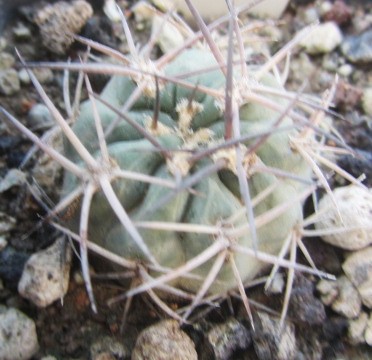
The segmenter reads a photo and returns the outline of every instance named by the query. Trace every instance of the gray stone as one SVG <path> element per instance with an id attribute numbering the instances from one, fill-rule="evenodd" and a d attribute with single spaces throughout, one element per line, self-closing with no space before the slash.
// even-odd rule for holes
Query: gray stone
<path id="1" fill-rule="evenodd" d="M 234 352 L 240 349 L 243 350 L 248 348 L 252 342 L 251 338 L 250 331 L 245 328 L 242 324 L 235 319 L 231 319 L 223 323 L 215 326 L 207 333 L 207 338 L 214 352 L 215 358 L 217 360 L 226 360 L 230 359 Z"/>
<path id="2" fill-rule="evenodd" d="M 330 305 L 333 310 L 339 314 L 345 316 L 346 318 L 353 319 L 359 316 L 361 309 L 362 302 L 359 294 L 357 290 L 346 276 L 340 276 L 336 281 L 322 280 L 317 284 L 317 289 L 321 295 L 321 299 L 325 305 Z"/>
<path id="3" fill-rule="evenodd" d="M 0 72 L 0 93 L 4 95 L 8 96 L 12 95 L 16 93 L 20 90 L 20 82 L 19 80 L 17 71 L 13 69 L 9 69 L 1 71 Z"/>
<path id="4" fill-rule="evenodd" d="M 355 63 L 368 64 L 372 63 L 372 28 L 360 34 L 355 36 L 351 36 L 345 39 L 341 47 L 341 51 L 350 62 Z"/>
<path id="5" fill-rule="evenodd" d="M 26 360 L 31 358 L 38 350 L 39 346 L 34 322 L 24 314 L 18 310 L 13 308 L 6 309 L 0 309 L 0 359 L 5 360 Z"/>
<path id="6" fill-rule="evenodd" d="M 32 130 L 39 129 L 43 129 L 48 128 L 54 125 L 54 121 L 52 116 L 48 108 L 45 104 L 44 104 L 39 103 L 34 105 L 31 109 L 28 114 L 28 121 L 30 126 Z"/>
<path id="7" fill-rule="evenodd" d="M 129 357 L 130 353 L 126 347 L 119 341 L 113 338 L 108 336 L 104 336 L 98 340 L 93 343 L 90 348 L 90 357 L 92 360 L 105 359 L 123 359 Z"/>
<path id="8" fill-rule="evenodd" d="M 304 48 L 306 52 L 313 55 L 317 54 L 321 54 L 328 53 L 334 50 L 337 46 L 341 44 L 342 40 L 342 34 L 339 28 L 335 23 L 331 22 L 326 22 L 318 26 L 311 30 L 311 33 L 306 36 L 300 41 L 300 45 Z M 302 34 L 310 30 L 307 27 L 301 30 L 301 35 Z"/>
<path id="9" fill-rule="evenodd" d="M 5 70 L 9 69 L 15 64 L 15 60 L 14 56 L 6 52 L 1 52 L 0 55 L 0 70 Z"/>
<path id="10" fill-rule="evenodd" d="M 65 244 L 65 240 L 61 237 L 55 241 L 55 243 L 48 248 L 32 255 L 27 262 L 18 285 L 18 290 L 21 295 L 31 301 L 39 307 L 45 307 L 54 302 L 55 300 L 60 299 L 66 294 L 68 287 L 71 262 L 71 248 Z"/>
<path id="11" fill-rule="evenodd" d="M 345 273 L 357 289 L 362 299 L 363 304 L 368 307 L 372 309 L 372 247 L 368 247 L 368 248 L 360 250 L 349 255 L 343 264 L 342 267 Z"/>
<path id="12" fill-rule="evenodd" d="M 181 330 L 177 321 L 173 320 L 165 320 L 149 327 L 142 331 L 138 338 L 131 357 L 132 360 L 154 359 L 159 360 L 197 360 L 198 358 L 194 343 L 191 340 L 185 332 Z"/>
<path id="13" fill-rule="evenodd" d="M 280 360 L 289 360 L 294 359 L 297 353 L 296 339 L 293 325 L 289 323 L 285 322 L 282 328 L 280 326 L 280 321 L 276 317 L 272 317 L 265 313 L 258 312 L 259 322 L 256 326 L 256 330 L 252 334 L 254 347 L 259 360 L 273 359 Z"/>

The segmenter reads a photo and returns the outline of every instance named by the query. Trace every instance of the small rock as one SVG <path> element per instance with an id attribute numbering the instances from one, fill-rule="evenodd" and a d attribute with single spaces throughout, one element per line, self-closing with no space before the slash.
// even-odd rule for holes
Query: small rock
<path id="1" fill-rule="evenodd" d="M 341 44 L 342 40 L 342 34 L 340 30 L 337 25 L 333 22 L 326 22 L 328 23 L 321 24 L 313 29 L 310 34 L 300 41 L 300 45 L 304 48 L 306 52 L 313 55 L 317 54 L 321 54 L 328 53 L 334 50 L 337 46 Z M 304 32 L 309 31 L 309 27 L 307 27 L 300 31 L 300 35 Z"/>
<path id="2" fill-rule="evenodd" d="M 339 25 L 346 25 L 351 22 L 352 13 L 352 9 L 348 6 L 347 6 L 343 0 L 336 0 L 331 8 L 323 15 L 323 19 L 326 21 L 332 21 L 338 24 Z"/>
<path id="3" fill-rule="evenodd" d="M 323 235 L 322 239 L 328 243 L 349 250 L 353 250 L 360 249 L 367 246 L 372 243 L 372 219 L 371 215 L 372 209 L 372 189 L 368 190 L 356 185 L 341 187 L 334 190 L 333 197 L 337 205 L 337 208 L 333 201 L 327 193 L 319 202 L 319 212 L 324 215 L 316 225 L 317 230 L 328 230 L 335 229 L 333 233 Z"/>
<path id="4" fill-rule="evenodd" d="M 372 87 L 370 87 L 365 89 L 364 89 L 362 97 L 362 107 L 365 114 L 372 117 Z"/>
<path id="5" fill-rule="evenodd" d="M 321 299 L 325 305 L 331 305 L 331 308 L 336 312 L 350 319 L 356 318 L 359 314 L 361 310 L 361 305 L 362 305 L 360 296 L 357 290 L 346 276 L 340 276 L 336 281 L 332 281 L 321 279 L 317 285 L 317 289 L 321 295 Z"/>
<path id="6" fill-rule="evenodd" d="M 8 244 L 5 237 L 4 236 L 0 236 L 0 251 L 2 251 Z"/>
<path id="7" fill-rule="evenodd" d="M 362 97 L 363 91 L 356 86 L 352 85 L 346 81 L 341 80 L 337 83 L 335 95 L 333 100 L 337 108 L 343 108 L 341 109 L 351 110 L 355 108 L 359 104 Z"/>
<path id="8" fill-rule="evenodd" d="M 207 338 L 214 352 L 215 358 L 217 360 L 226 360 L 230 359 L 234 352 L 240 349 L 242 350 L 246 349 L 250 346 L 251 342 L 251 336 L 249 331 L 239 322 L 235 319 L 231 319 L 221 324 L 217 325 L 212 328 L 207 334 Z"/>
<path id="9" fill-rule="evenodd" d="M 366 312 L 361 312 L 361 313 L 357 319 L 351 320 L 349 321 L 348 336 L 349 339 L 352 344 L 357 344 L 364 343 L 365 341 L 365 331 L 367 327 L 368 320 L 368 316 Z"/>
<path id="10" fill-rule="evenodd" d="M 60 1 L 52 5 L 47 5 L 38 11 L 35 17 L 35 23 L 39 26 L 44 46 L 54 53 L 63 55 L 73 42 L 73 34 L 78 33 L 93 14 L 93 10 L 90 4 L 84 0 L 78 0 L 71 3 L 63 1 Z"/>
<path id="11" fill-rule="evenodd" d="M 10 54 L 5 52 L 1 52 L 0 55 L 0 70 L 5 70 L 9 69 L 15 64 L 15 60 L 14 56 Z"/>
<path id="12" fill-rule="evenodd" d="M 23 270 L 24 265 L 29 257 L 29 255 L 15 250 L 12 247 L 8 246 L 1 251 L 0 252 L 0 277 L 6 282 L 8 287 L 12 289 L 17 287 L 18 282 Z"/>
<path id="13" fill-rule="evenodd" d="M 372 29 L 366 31 L 359 35 L 349 37 L 344 40 L 341 49 L 342 52 L 349 61 L 353 63 L 368 64 L 372 63 Z"/>
<path id="14" fill-rule="evenodd" d="M 291 298 L 289 306 L 289 312 L 290 316 L 301 322 L 305 324 L 312 325 L 320 324 L 325 321 L 326 316 L 324 306 L 322 302 L 314 296 L 314 286 L 312 281 L 308 279 L 302 274 L 297 274 L 294 280 L 293 287 L 291 294 Z"/>
<path id="15" fill-rule="evenodd" d="M 166 17 L 157 15 L 152 18 L 152 35 L 157 34 L 157 42 L 159 46 L 163 53 L 167 53 L 183 44 L 185 40 L 184 37 L 177 27 L 176 23 L 171 23 L 170 21 L 166 21 Z"/>
<path id="16" fill-rule="evenodd" d="M 13 308 L 9 308 L 5 310 L 0 310 L 0 359 L 5 360 L 29 360 L 38 350 L 39 346 L 34 322 L 24 314 L 18 310 Z"/>
<path id="17" fill-rule="evenodd" d="M 160 360 L 197 360 L 198 356 L 194 344 L 184 331 L 181 330 L 177 321 L 173 320 L 165 320 L 147 328 L 140 333 L 133 351 L 131 359 L 134 360 L 153 359 Z"/>
<path id="18" fill-rule="evenodd" d="M 259 360 L 273 359 L 282 360 L 289 360 L 294 359 L 297 352 L 296 339 L 295 337 L 294 326 L 286 322 L 284 323 L 282 328 L 280 328 L 280 323 L 278 319 L 270 316 L 267 313 L 257 312 L 258 318 L 255 322 L 255 332 L 252 333 L 254 348 Z"/>
<path id="19" fill-rule="evenodd" d="M 10 189 L 15 186 L 19 186 L 23 185 L 27 182 L 27 178 L 25 173 L 20 170 L 16 169 L 10 169 L 6 174 L 4 178 L 0 180 L 0 193 L 2 193 Z M 0 231 L 1 233 L 1 228 Z"/>
<path id="20" fill-rule="evenodd" d="M 9 69 L 1 71 L 0 72 L 0 94 L 7 95 L 5 96 L 10 96 L 16 94 L 20 89 L 20 82 L 19 80 L 17 71 L 13 69 Z"/>
<path id="21" fill-rule="evenodd" d="M 31 301 L 36 305 L 40 307 L 46 307 L 54 301 L 63 297 L 67 292 L 69 280 L 69 273 L 71 262 L 71 248 L 65 244 L 65 239 L 62 237 L 55 241 L 55 243 L 48 248 L 32 255 L 27 262 L 18 285 L 18 290 L 21 295 Z"/>
<path id="22" fill-rule="evenodd" d="M 54 121 L 52 116 L 48 108 L 45 104 L 44 104 L 39 103 L 34 105 L 31 109 L 28 114 L 28 123 L 32 130 L 35 130 L 49 128 L 54 125 Z"/>
<path id="23" fill-rule="evenodd" d="M 368 345 L 371 346 L 372 346 L 372 313 L 369 317 L 366 328 L 364 336 L 365 336 L 365 340 Z"/>
<path id="24" fill-rule="evenodd" d="M 29 85 L 31 82 L 31 80 L 28 71 L 26 69 L 22 69 L 18 71 L 18 76 L 21 84 L 25 85 Z"/>
<path id="25" fill-rule="evenodd" d="M 348 64 L 343 64 L 345 65 L 341 65 L 337 70 L 337 73 L 345 78 L 350 76 L 354 71 L 354 67 L 352 65 Z"/>
<path id="26" fill-rule="evenodd" d="M 36 68 L 32 70 L 33 73 L 37 79 L 41 84 L 48 84 L 52 82 L 54 78 L 54 75 L 52 70 L 48 68 Z"/>
<path id="27" fill-rule="evenodd" d="M 123 359 L 129 357 L 130 353 L 121 342 L 113 338 L 108 336 L 104 336 L 92 344 L 90 348 L 90 357 L 92 360 L 107 359 Z"/>
<path id="28" fill-rule="evenodd" d="M 368 247 L 368 248 L 360 250 L 351 254 L 342 265 L 344 271 L 347 276 L 357 289 L 362 299 L 364 305 L 372 309 L 372 247 Z"/>
<path id="29" fill-rule="evenodd" d="M 8 232 L 14 228 L 16 224 L 16 219 L 6 214 L 7 213 L 0 212 L 0 234 L 3 234 Z"/>
<path id="30" fill-rule="evenodd" d="M 29 28 L 27 27 L 22 23 L 18 23 L 13 29 L 13 33 L 16 39 L 22 41 L 27 40 L 31 38 L 32 34 Z"/>

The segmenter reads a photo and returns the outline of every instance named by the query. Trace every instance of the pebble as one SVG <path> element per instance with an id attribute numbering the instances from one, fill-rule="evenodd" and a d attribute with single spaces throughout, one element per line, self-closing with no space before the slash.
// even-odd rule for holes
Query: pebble
<path id="1" fill-rule="evenodd" d="M 335 281 L 325 280 L 323 279 L 319 281 L 317 285 L 317 289 L 321 295 L 321 299 L 325 305 L 330 305 L 333 310 L 339 314 L 349 319 L 353 319 L 357 317 L 360 313 L 362 304 L 360 296 L 357 290 L 351 282 L 346 276 L 341 276 Z"/>
<path id="2" fill-rule="evenodd" d="M 126 358 L 130 356 L 129 352 L 121 342 L 109 336 L 104 336 L 93 343 L 90 347 L 90 359 L 95 360 L 114 359 L 112 360 L 118 359 L 122 359 Z"/>
<path id="3" fill-rule="evenodd" d="M 368 87 L 363 90 L 362 101 L 362 107 L 365 114 L 372 117 L 372 87 Z"/>
<path id="4" fill-rule="evenodd" d="M 31 82 L 31 80 L 27 70 L 23 68 L 24 69 L 19 70 L 18 72 L 18 76 L 21 84 L 25 85 L 29 85 Z"/>
<path id="5" fill-rule="evenodd" d="M 342 45 L 341 50 L 344 55 L 349 61 L 353 63 L 364 64 L 372 64 L 372 29 L 369 29 L 361 34 L 353 36 L 348 37 L 344 40 Z"/>
<path id="6" fill-rule="evenodd" d="M 49 128 L 54 125 L 54 121 L 52 116 L 48 108 L 45 104 L 39 103 L 33 106 L 29 112 L 27 116 L 28 118 L 28 123 L 31 129 L 31 130 L 35 130 Z"/>
<path id="7" fill-rule="evenodd" d="M 240 350 L 245 350 L 250 346 L 252 341 L 250 331 L 243 326 L 238 320 L 232 318 L 227 321 L 221 324 L 214 326 L 207 334 L 207 338 L 214 352 L 215 360 L 229 360 L 235 351 Z"/>
<path id="8" fill-rule="evenodd" d="M 348 186 L 336 188 L 333 192 L 334 201 L 336 202 L 338 208 L 327 193 L 319 202 L 319 212 L 323 214 L 316 226 L 317 230 L 341 229 L 333 233 L 321 236 L 324 241 L 347 250 L 355 250 L 363 248 L 372 243 L 372 189 L 368 190 L 356 185 L 350 185 Z M 349 227 L 351 229 L 346 231 Z"/>
<path id="9" fill-rule="evenodd" d="M 312 55 L 320 54 L 329 53 L 334 50 L 337 46 L 341 44 L 342 40 L 342 34 L 338 26 L 333 22 L 327 22 L 317 26 L 306 36 L 300 41 L 300 45 L 304 48 L 306 52 Z M 309 31 L 309 27 L 305 27 L 299 34 Z"/>
<path id="10" fill-rule="evenodd" d="M 136 344 L 133 350 L 131 359 L 134 360 L 152 359 L 161 360 L 197 360 L 198 358 L 194 343 L 191 340 L 185 332 L 181 330 L 177 321 L 173 320 L 164 320 L 143 330 L 137 339 Z"/>
<path id="11" fill-rule="evenodd" d="M 18 309 L 1 307 L 0 310 L 0 359 L 5 360 L 28 360 L 37 352 L 39 347 L 38 342 L 35 323 Z"/>
<path id="12" fill-rule="evenodd" d="M 352 65 L 348 64 L 343 64 L 345 65 L 341 65 L 337 70 L 337 73 L 345 78 L 350 76 L 354 71 L 354 67 Z"/>
<path id="13" fill-rule="evenodd" d="M 336 0 L 333 5 L 323 16 L 323 20 L 328 21 L 333 21 L 339 25 L 346 25 L 351 22 L 352 14 L 352 10 L 348 5 L 347 6 L 343 0 Z"/>
<path id="14" fill-rule="evenodd" d="M 0 70 L 6 70 L 11 68 L 15 63 L 15 57 L 10 54 L 6 52 L 1 52 L 0 55 Z"/>
<path id="15" fill-rule="evenodd" d="M 288 313 L 291 318 L 295 318 L 299 322 L 310 325 L 318 325 L 323 323 L 326 318 L 325 308 L 323 304 L 314 294 L 314 285 L 312 281 L 302 274 L 298 273 L 294 279 L 292 292 L 291 293 L 291 300 L 289 306 Z"/>
<path id="16" fill-rule="evenodd" d="M 16 224 L 16 219 L 10 216 L 5 213 L 0 211 L 0 234 L 3 234 L 8 232 L 14 228 Z"/>
<path id="17" fill-rule="evenodd" d="M 372 309 L 372 246 L 364 249 L 360 250 L 349 255 L 345 261 L 342 266 L 344 271 L 347 276 L 357 289 L 362 299 L 363 304 L 368 307 Z"/>
<path id="18" fill-rule="evenodd" d="M 8 287 L 12 289 L 17 287 L 18 282 L 23 270 L 24 265 L 29 257 L 29 255 L 15 250 L 12 247 L 8 246 L 1 251 L 0 252 L 0 277 L 6 282 Z"/>
<path id="19" fill-rule="evenodd" d="M 1 236 L 0 234 L 0 251 L 2 251 L 8 244 L 7 240 L 6 240 L 5 236 Z"/>
<path id="20" fill-rule="evenodd" d="M 41 84 L 47 84 L 51 83 L 54 79 L 54 75 L 52 70 L 48 68 L 36 68 L 32 70 L 33 73 L 37 79 Z"/>
<path id="21" fill-rule="evenodd" d="M 67 292 L 69 281 L 69 274 L 71 263 L 71 248 L 67 246 L 63 237 L 59 237 L 55 243 L 46 249 L 33 254 L 26 263 L 20 280 L 18 286 L 18 292 L 25 298 L 31 301 L 38 307 L 46 307 L 58 299 L 61 299 Z"/>
<path id="22" fill-rule="evenodd" d="M 152 35 L 157 35 L 157 43 L 162 51 L 163 53 L 167 53 L 182 45 L 185 41 L 184 37 L 177 27 L 175 23 L 172 23 L 168 21 L 165 22 L 165 17 L 156 15 L 152 20 Z"/>
<path id="23" fill-rule="evenodd" d="M 21 170 L 15 169 L 10 169 L 6 174 L 4 178 L 0 179 L 0 193 L 2 193 L 12 188 L 12 187 L 19 186 L 23 185 L 27 183 L 27 177 L 26 173 L 22 172 Z M 0 231 L 1 233 L 1 229 L 0 227 Z"/>
<path id="24" fill-rule="evenodd" d="M 83 27 L 87 21 L 93 14 L 93 10 L 90 4 L 84 0 L 78 0 L 71 3 L 63 1 L 58 2 L 55 4 L 47 5 L 38 11 L 35 17 L 35 22 L 39 27 L 40 32 L 44 46 L 54 53 L 64 55 L 66 51 L 74 41 L 73 34 L 77 34 Z"/>
<path id="25" fill-rule="evenodd" d="M 0 71 L 0 94 L 4 95 L 9 96 L 16 94 L 20 89 L 20 82 L 19 80 L 17 71 L 13 69 L 6 69 L 8 70 L 4 70 Z"/>
<path id="26" fill-rule="evenodd" d="M 369 315 L 371 316 L 369 316 L 365 332 L 365 335 L 364 333 L 366 343 L 370 346 L 372 346 L 372 314 Z"/>
<path id="27" fill-rule="evenodd" d="M 348 334 L 348 338 L 351 343 L 355 345 L 357 344 L 364 343 L 365 341 L 365 331 L 367 327 L 368 319 L 368 314 L 365 312 L 361 312 L 358 318 L 349 321 Z"/>
<path id="28" fill-rule="evenodd" d="M 16 39 L 19 40 L 23 41 L 26 40 L 31 39 L 32 35 L 31 30 L 26 26 L 22 23 L 18 23 L 13 29 L 13 33 Z"/>
<path id="29" fill-rule="evenodd" d="M 284 323 L 282 328 L 280 328 L 280 320 L 262 312 L 257 312 L 259 321 L 256 321 L 256 330 L 252 333 L 254 348 L 259 360 L 273 359 L 280 360 L 288 360 L 295 359 L 297 352 L 296 340 L 295 335 L 295 330 L 293 325 L 287 322 Z"/>

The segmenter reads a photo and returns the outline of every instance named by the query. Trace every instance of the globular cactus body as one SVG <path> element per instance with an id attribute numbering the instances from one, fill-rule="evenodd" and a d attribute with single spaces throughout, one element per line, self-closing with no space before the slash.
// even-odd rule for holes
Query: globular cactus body
<path id="1" fill-rule="evenodd" d="M 117 126 L 106 137 L 109 155 L 113 163 L 122 169 L 141 173 L 172 181 L 189 176 L 223 158 L 224 164 L 218 172 L 207 175 L 190 189 L 178 191 L 156 184 L 151 184 L 129 179 L 117 178 L 111 183 L 124 208 L 134 223 L 147 222 L 161 222 L 221 226 L 221 235 L 231 242 L 252 250 L 253 241 L 244 203 L 240 197 L 239 182 L 235 171 L 236 161 L 228 157 L 235 152 L 235 146 L 218 150 L 193 163 L 186 161 L 190 156 L 210 146 L 224 143 L 225 116 L 223 100 L 198 89 L 205 88 L 224 91 L 226 80 L 213 55 L 208 50 L 188 49 L 165 67 L 163 74 L 158 77 L 158 95 L 160 110 L 156 126 L 153 118 L 156 105 L 154 76 L 148 76 L 153 82 L 150 96 L 143 95 L 133 105 L 127 115 L 156 139 L 160 150 L 129 123 L 121 119 Z M 283 204 L 290 202 L 289 206 L 265 225 L 257 227 L 258 250 L 270 254 L 277 255 L 294 227 L 302 220 L 302 206 L 299 195 L 305 186 L 299 182 L 261 169 L 268 167 L 291 173 L 306 180 L 311 180 L 311 170 L 303 158 L 292 149 L 290 140 L 297 135 L 290 117 L 285 117 L 274 132 L 263 141 L 252 154 L 246 150 L 260 138 L 253 137 L 238 145 L 243 147 L 245 167 L 251 199 L 272 187 L 272 191 L 254 207 L 254 214 L 256 218 Z M 164 268 L 177 268 L 194 258 L 211 246 L 218 234 L 139 228 L 139 232 L 156 261 Z M 146 257 L 119 220 L 103 194 L 97 191 L 92 200 L 89 221 L 88 239 L 127 259 L 146 262 Z M 239 110 L 241 136 L 260 134 L 273 128 L 280 114 L 260 104 L 244 102 Z M 80 116 L 72 128 L 84 145 L 97 159 L 101 156 L 91 104 L 89 100 L 82 104 Z M 137 87 L 136 79 L 124 76 L 114 76 L 102 92 L 101 99 L 120 109 Z M 173 286 L 196 293 L 213 265 L 213 258 L 192 271 L 196 277 L 180 277 L 172 282 Z M 261 261 L 242 253 L 231 253 L 243 281 L 251 279 L 265 266 Z M 222 294 L 236 286 L 236 280 L 229 264 L 226 260 L 208 293 Z M 104 130 L 108 129 L 118 115 L 101 102 L 96 103 Z M 73 175 L 66 173 L 64 183 L 63 193 L 67 194 L 77 187 L 80 181 Z M 78 155 L 70 143 L 66 141 L 65 154 L 76 163 L 80 161 Z M 280 87 L 271 75 L 265 75 L 260 83 L 276 88 Z M 186 87 L 167 81 L 165 77 L 178 78 L 191 86 Z M 76 211 L 76 218 L 71 220 L 71 227 L 77 226 L 79 215 Z M 286 101 L 273 97 L 276 102 L 286 106 Z M 166 203 L 161 203 L 171 192 L 175 192 Z M 260 165 L 261 171 L 253 170 L 255 165 Z M 233 231 L 245 227 L 245 231 Z"/>

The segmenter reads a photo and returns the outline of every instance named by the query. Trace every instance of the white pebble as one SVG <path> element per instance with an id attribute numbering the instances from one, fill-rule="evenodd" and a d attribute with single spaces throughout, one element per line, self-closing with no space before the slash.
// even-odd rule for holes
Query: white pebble
<path id="1" fill-rule="evenodd" d="M 338 26 L 333 22 L 328 22 L 321 24 L 311 30 L 311 32 L 300 41 L 300 45 L 304 48 L 307 53 L 315 55 L 316 54 L 322 54 L 332 52 L 342 41 L 342 34 Z M 309 31 L 309 26 L 300 31 L 299 35 L 305 32 Z"/>
<path id="2" fill-rule="evenodd" d="M 364 89 L 362 97 L 362 107 L 365 114 L 369 116 L 372 116 L 372 87 L 370 87 Z"/>
<path id="3" fill-rule="evenodd" d="M 316 225 L 317 230 L 323 230 L 328 234 L 321 235 L 324 241 L 333 245 L 349 250 L 355 250 L 363 248 L 372 243 L 372 190 L 368 190 L 356 185 L 349 185 L 351 186 L 342 187 L 335 189 L 333 193 L 333 200 L 328 193 L 319 201 L 319 213 L 323 215 L 320 220 Z"/>
<path id="4" fill-rule="evenodd" d="M 372 247 L 368 247 L 368 248 L 360 250 L 351 254 L 342 265 L 344 271 L 347 276 L 357 289 L 362 299 L 364 305 L 372 309 Z"/>
<path id="5" fill-rule="evenodd" d="M 12 308 L 6 308 L 2 307 L 0 310 L 0 359 L 5 360 L 25 360 L 29 359 L 37 352 L 39 347 L 36 331 L 35 323 L 23 313 L 16 309 Z"/>
<path id="6" fill-rule="evenodd" d="M 20 280 L 18 286 L 18 290 L 21 295 L 34 303 L 37 307 L 45 307 L 57 300 L 62 298 L 67 292 L 69 280 L 69 274 L 71 262 L 71 250 L 69 246 L 65 247 L 63 238 L 58 238 L 55 243 L 48 248 L 32 255 L 27 262 L 25 266 Z"/>

